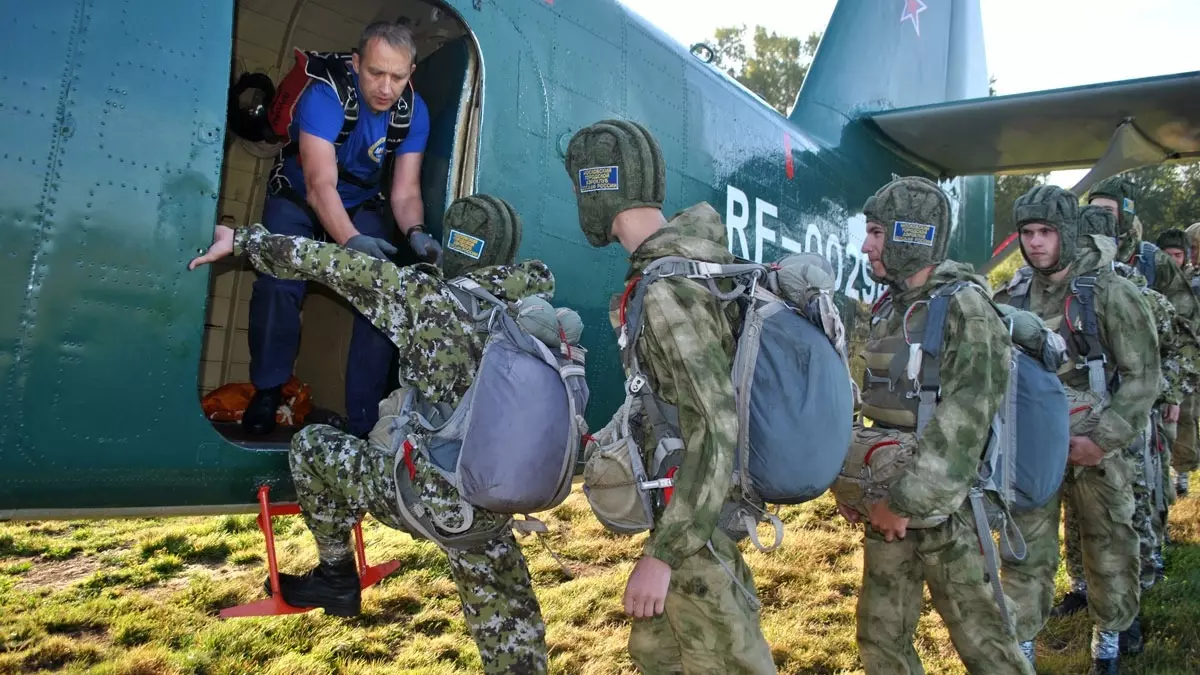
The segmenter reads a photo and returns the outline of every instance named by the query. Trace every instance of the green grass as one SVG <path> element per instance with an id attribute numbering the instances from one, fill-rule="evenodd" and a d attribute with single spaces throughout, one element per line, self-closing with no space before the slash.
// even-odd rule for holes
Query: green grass
<path id="1" fill-rule="evenodd" d="M 262 541 L 253 516 L 0 524 L 0 673 L 68 672 L 120 675 L 264 673 L 274 675 L 405 673 L 434 674 L 481 672 L 477 653 L 467 633 L 445 561 L 436 548 L 367 520 L 364 527 L 370 561 L 400 560 L 402 569 L 364 594 L 362 616 L 347 621 L 325 616 L 321 611 L 283 617 L 219 620 L 219 609 L 261 598 L 266 565 Z M 854 608 L 861 577 L 861 535 L 836 516 L 829 496 L 784 511 L 788 535 L 782 548 L 770 554 L 747 553 L 764 604 L 763 626 L 781 673 L 861 673 L 854 638 Z M 547 640 L 554 672 L 594 675 L 634 672 L 625 650 L 629 624 L 620 610 L 620 596 L 642 539 L 608 536 L 596 523 L 579 491 L 547 517 L 550 545 L 573 571 L 570 580 L 534 538 L 522 539 L 548 626 Z M 1122 673 L 1194 673 L 1200 660 L 1200 500 L 1190 498 L 1174 506 L 1171 529 L 1175 544 L 1167 555 L 1168 578 L 1149 593 L 1144 602 L 1148 649 L 1122 663 Z M 1051 622 L 1038 643 L 1040 674 L 1086 673 L 1090 625 L 1086 614 Z M 940 618 L 927 601 L 915 643 L 929 673 L 964 674 Z M 274 521 L 282 570 L 303 571 L 316 561 L 311 539 L 298 516 Z"/>

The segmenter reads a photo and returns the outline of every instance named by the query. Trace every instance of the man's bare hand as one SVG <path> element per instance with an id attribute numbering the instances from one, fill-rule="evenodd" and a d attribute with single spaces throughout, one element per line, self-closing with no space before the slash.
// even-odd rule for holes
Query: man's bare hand
<path id="1" fill-rule="evenodd" d="M 233 254 L 234 229 L 221 225 L 217 225 L 214 234 L 213 242 L 206 253 L 193 259 L 188 266 L 188 270 L 193 270 L 198 266 L 211 263 Z"/>
<path id="2" fill-rule="evenodd" d="M 1070 441 L 1068 461 L 1073 465 L 1082 466 L 1097 466 L 1104 457 L 1104 451 L 1089 438 L 1082 436 L 1073 436 Z"/>
<path id="3" fill-rule="evenodd" d="M 848 521 L 855 524 L 861 522 L 861 514 L 857 511 L 839 502 L 837 504 L 837 508 L 840 514 Z"/>
<path id="4" fill-rule="evenodd" d="M 886 499 L 882 499 L 870 505 L 869 510 L 869 516 L 872 528 L 884 536 L 885 540 L 889 542 L 904 538 L 909 519 L 895 514 L 888 507 Z"/>
<path id="5" fill-rule="evenodd" d="M 1178 423 L 1180 415 L 1181 409 L 1180 405 L 1176 404 L 1169 404 L 1164 412 L 1164 421 L 1167 423 Z"/>
<path id="6" fill-rule="evenodd" d="M 637 618 L 648 618 L 661 614 L 664 610 L 672 570 L 668 564 L 651 556 L 644 556 L 638 561 L 628 580 L 623 599 L 625 613 Z"/>

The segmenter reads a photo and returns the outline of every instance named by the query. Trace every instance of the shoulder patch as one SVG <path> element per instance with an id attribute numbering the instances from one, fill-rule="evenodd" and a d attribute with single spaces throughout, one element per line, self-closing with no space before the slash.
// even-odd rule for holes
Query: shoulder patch
<path id="1" fill-rule="evenodd" d="M 894 221 L 892 240 L 899 243 L 923 245 L 933 247 L 936 229 L 934 225 L 901 221 Z"/>
<path id="2" fill-rule="evenodd" d="M 447 248 L 464 255 L 477 260 L 481 257 L 484 247 L 486 244 L 485 240 L 464 233 L 457 230 L 451 229 L 448 237 Z"/>
<path id="3" fill-rule="evenodd" d="M 597 191 L 611 191 L 619 189 L 619 166 L 603 166 L 599 167 L 583 168 L 578 171 L 578 177 L 579 189 L 581 193 Z"/>

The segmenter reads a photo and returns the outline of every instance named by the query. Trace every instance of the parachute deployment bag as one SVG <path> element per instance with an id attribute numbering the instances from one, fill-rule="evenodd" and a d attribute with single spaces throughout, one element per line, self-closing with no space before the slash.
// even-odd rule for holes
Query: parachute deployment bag
<path id="1" fill-rule="evenodd" d="M 1022 561 L 1026 553 L 1023 536 L 1008 514 L 1041 507 L 1058 491 L 1066 468 L 1070 434 L 1070 409 L 1065 389 L 1057 375 L 1057 369 L 1066 360 L 1066 351 L 1057 335 L 1046 329 L 1041 332 L 1043 345 L 1012 343 L 1008 387 L 993 421 L 975 485 L 970 489 L 969 500 L 997 603 L 1007 623 L 1012 624 L 999 578 L 999 559 L 991 532 L 992 527 L 999 528 L 1003 557 Z M 933 378 L 940 387 L 939 367 L 950 297 L 964 288 L 975 287 L 1003 318 L 1003 314 L 980 288 L 968 282 L 960 281 L 940 287 L 929 301 L 922 351 L 933 363 Z M 923 401 L 918 413 L 917 432 L 920 436 L 933 410 Z M 997 499 L 998 504 L 987 504 L 984 493 L 992 493 Z M 921 374 L 923 391 L 930 387 L 925 369 Z M 1005 319 L 1011 334 L 1013 324 L 1011 319 Z"/>
<path id="2" fill-rule="evenodd" d="M 488 338 L 476 377 L 451 417 L 440 428 L 422 423 L 434 442 L 460 441 L 455 465 L 439 467 L 454 472 L 464 500 L 480 508 L 497 513 L 514 514 L 544 511 L 560 504 L 570 492 L 575 463 L 586 425 L 583 417 L 589 397 L 585 376 L 585 351 L 580 347 L 565 344 L 553 351 L 521 327 L 506 311 L 506 305 L 469 280 L 458 279 L 452 287 L 494 307 L 486 309 Z"/>
<path id="3" fill-rule="evenodd" d="M 471 532 L 471 506 L 501 515 L 532 514 L 556 507 L 569 495 L 579 448 L 586 432 L 585 411 L 590 396 L 585 377 L 586 349 L 564 342 L 554 351 L 532 336 L 506 312 L 507 305 L 467 278 L 450 280 L 452 292 L 472 318 L 476 330 L 489 335 L 474 380 L 457 407 L 425 401 L 410 387 L 388 412 L 386 433 L 372 435 L 375 442 L 387 441 L 397 453 L 396 468 L 401 516 L 411 529 L 446 548 L 468 548 L 490 540 L 512 521 L 484 531 Z M 402 474 L 413 453 L 420 453 L 458 492 L 465 521 L 454 528 L 437 519 Z M 415 469 L 407 466 L 410 480 Z M 385 422 L 381 403 L 381 426 Z"/>
<path id="4" fill-rule="evenodd" d="M 655 396 L 638 362 L 636 344 L 642 328 L 644 298 L 650 284 L 663 278 L 680 277 L 692 280 L 723 302 L 737 301 L 742 318 L 731 374 L 739 425 L 733 479 L 742 496 L 737 504 L 728 504 L 721 518 L 721 528 L 735 540 L 747 535 L 758 548 L 769 551 L 782 541 L 782 525 L 777 516 L 763 512 L 758 503 L 796 504 L 808 501 L 825 492 L 838 474 L 849 447 L 853 400 L 848 366 L 828 336 L 808 316 L 761 285 L 771 268 L 752 263 L 724 265 L 678 257 L 664 257 L 649 264 L 627 293 L 623 308 L 621 345 L 628 372 L 627 405 L 636 397 L 643 403 L 657 443 L 649 471 L 636 467 L 648 476 L 641 484 L 641 490 L 670 489 L 683 452 L 676 410 Z M 753 525 L 765 518 L 775 527 L 775 544 L 770 547 L 761 546 Z M 730 280 L 734 287 L 727 292 L 718 288 L 717 280 Z M 592 489 L 585 473 L 585 491 Z"/>

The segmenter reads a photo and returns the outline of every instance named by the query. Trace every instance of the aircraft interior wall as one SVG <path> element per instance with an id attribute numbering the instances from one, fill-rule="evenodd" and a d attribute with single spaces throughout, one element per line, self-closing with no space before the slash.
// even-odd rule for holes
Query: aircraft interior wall
<path id="1" fill-rule="evenodd" d="M 442 213 L 449 200 L 471 192 L 478 119 L 472 93 L 478 91 L 478 60 L 472 38 L 456 17 L 434 2 L 408 0 L 236 0 L 231 84 L 244 72 L 267 73 L 276 84 L 293 64 L 292 48 L 343 52 L 355 46 L 362 28 L 371 21 L 407 19 L 417 41 L 418 67 L 412 83 L 429 107 L 431 131 L 423 162 L 421 179 L 427 231 L 438 237 Z M 243 259 L 230 257 L 213 266 L 199 377 L 199 397 L 227 383 L 249 382 L 249 304 L 256 273 Z M 311 283 L 303 306 L 300 348 L 294 370 L 295 376 L 310 387 L 313 406 L 345 416 L 344 392 L 347 348 L 351 337 L 352 316 L 350 306 L 327 289 Z M 229 133 L 218 205 L 218 220 L 233 227 L 259 222 L 266 196 L 266 183 L 276 155 Z M 239 436 L 233 425 L 218 425 L 227 435 Z M 406 247 L 396 235 L 397 247 Z"/>

